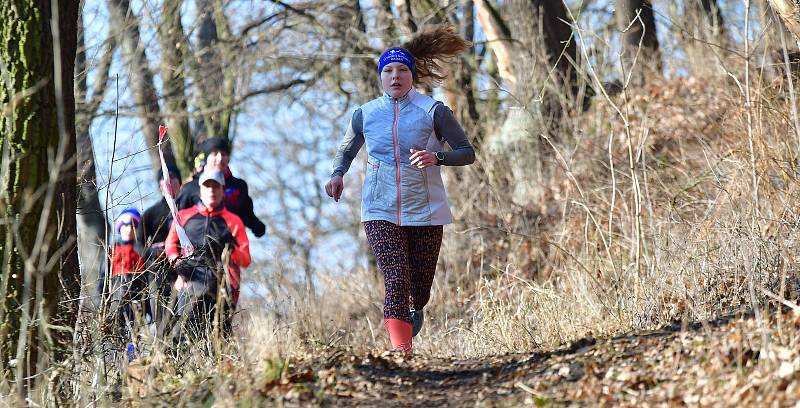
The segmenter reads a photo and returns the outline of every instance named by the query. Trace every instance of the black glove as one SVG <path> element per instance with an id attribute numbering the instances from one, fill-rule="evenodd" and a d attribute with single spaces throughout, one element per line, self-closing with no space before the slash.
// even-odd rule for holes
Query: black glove
<path id="1" fill-rule="evenodd" d="M 260 221 L 261 220 L 256 220 L 256 223 L 252 226 L 251 231 L 253 232 L 254 236 L 258 238 L 262 237 L 265 233 L 265 228 L 266 230 L 265 224 Z"/>
<path id="2" fill-rule="evenodd" d="M 175 266 L 177 274 L 187 281 L 192 281 L 208 283 L 216 281 L 216 277 L 214 272 L 213 263 L 209 264 L 210 261 L 201 257 L 192 256 Z"/>

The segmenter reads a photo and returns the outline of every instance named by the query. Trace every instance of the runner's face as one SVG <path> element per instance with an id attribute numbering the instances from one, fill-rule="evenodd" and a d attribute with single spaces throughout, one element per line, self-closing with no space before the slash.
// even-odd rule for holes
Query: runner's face
<path id="1" fill-rule="evenodd" d="M 200 186 L 200 198 L 204 206 L 211 209 L 218 207 L 222 202 L 224 193 L 223 188 L 220 184 L 212 180 L 208 180 Z"/>
<path id="2" fill-rule="evenodd" d="M 413 85 L 413 76 L 409 67 L 402 63 L 398 62 L 395 62 L 385 65 L 381 73 L 381 81 L 384 91 L 389 95 L 396 98 L 406 95 Z"/>
<path id="3" fill-rule="evenodd" d="M 125 224 L 120 227 L 120 238 L 124 241 L 130 241 L 134 240 L 135 236 L 135 229 L 133 225 L 131 224 Z"/>
<path id="4" fill-rule="evenodd" d="M 223 171 L 227 168 L 229 164 L 230 158 L 229 154 L 222 151 L 216 151 L 209 154 L 206 159 L 206 170 L 213 169 Z"/>
<path id="5" fill-rule="evenodd" d="M 180 180 L 171 176 L 169 184 L 162 179 L 159 184 L 162 195 L 166 196 L 168 192 L 174 198 L 181 186 Z"/>

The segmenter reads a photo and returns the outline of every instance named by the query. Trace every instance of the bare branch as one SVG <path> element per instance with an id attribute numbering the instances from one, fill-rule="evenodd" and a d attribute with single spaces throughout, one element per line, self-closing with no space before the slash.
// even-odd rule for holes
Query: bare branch
<path id="1" fill-rule="evenodd" d="M 487 43 L 497 58 L 497 63 L 500 77 L 505 81 L 512 85 L 516 84 L 517 80 L 511 69 L 511 56 L 513 52 L 508 39 L 510 39 L 510 32 L 500 16 L 487 0 L 475 0 L 475 4 L 477 8 L 477 17 L 480 24 L 487 37 Z"/>

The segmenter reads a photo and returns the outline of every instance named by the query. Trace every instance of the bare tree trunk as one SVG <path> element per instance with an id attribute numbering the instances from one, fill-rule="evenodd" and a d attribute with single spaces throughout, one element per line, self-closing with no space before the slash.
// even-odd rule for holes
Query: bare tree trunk
<path id="1" fill-rule="evenodd" d="M 445 89 L 448 105 L 453 111 L 457 119 L 469 133 L 474 144 L 479 145 L 482 140 L 476 132 L 479 128 L 477 125 L 479 118 L 473 86 L 473 76 L 475 72 L 475 47 L 473 46 L 469 51 L 460 57 L 458 66 L 445 84 Z M 461 36 L 471 42 L 474 36 L 474 4 L 472 0 L 462 0 L 460 8 L 454 8 L 449 19 L 458 25 Z M 455 11 L 460 11 L 462 18 L 458 17 Z"/>
<path id="2" fill-rule="evenodd" d="M 140 40 L 139 20 L 131 10 L 129 0 L 107 0 L 111 23 L 116 30 L 121 42 L 123 58 L 129 70 L 128 83 L 134 98 L 146 143 L 151 147 L 158 143 L 158 127 L 162 122 L 160 108 L 158 102 L 158 97 L 144 47 Z M 160 160 L 157 149 L 148 149 L 154 170 L 158 172 Z M 175 164 L 175 160 L 169 143 L 164 146 L 164 158 L 168 163 Z"/>
<path id="3" fill-rule="evenodd" d="M 617 28 L 621 31 L 622 47 L 622 61 L 626 75 L 630 75 L 631 83 L 636 86 L 640 86 L 647 82 L 648 75 L 661 75 L 662 65 L 659 44 L 656 34 L 656 27 L 652 5 L 650 0 L 615 0 Z"/>
<path id="4" fill-rule="evenodd" d="M 473 86 L 473 79 L 476 69 L 476 50 L 474 44 L 467 54 L 461 57 L 461 64 L 460 68 L 457 72 L 457 83 L 464 94 L 464 103 L 460 105 L 459 113 L 461 123 L 469 123 L 473 130 L 476 129 L 476 125 L 480 118 L 476 103 L 476 99 L 475 90 Z M 471 0 L 463 0 L 462 10 L 463 14 L 461 26 L 461 33 L 462 37 L 472 42 L 474 38 L 475 32 L 474 2 Z M 473 138 L 474 142 L 480 144 L 479 138 Z"/>
<path id="5" fill-rule="evenodd" d="M 513 0 L 506 2 L 508 8 L 507 19 L 503 19 L 489 0 L 475 0 L 478 20 L 487 36 L 487 41 L 496 57 L 498 70 L 501 77 L 511 85 L 515 85 L 520 76 L 528 77 L 523 85 L 517 88 L 515 94 L 524 103 L 532 98 L 531 92 L 538 92 L 529 80 L 532 75 L 542 76 L 542 69 L 534 66 L 546 62 L 549 66 L 545 70 L 555 67 L 556 81 L 559 87 L 563 87 L 567 94 L 573 96 L 577 95 L 577 73 L 573 65 L 577 59 L 577 50 L 565 7 L 560 1 L 534 0 Z"/>
<path id="6" fill-rule="evenodd" d="M 100 204 L 97 188 L 95 158 L 89 128 L 105 94 L 111 62 L 116 45 L 113 36 L 109 36 L 99 63 L 95 72 L 95 89 L 89 96 L 87 77 L 88 71 L 86 59 L 82 20 L 79 15 L 78 53 L 76 57 L 75 76 L 78 80 L 75 87 L 77 111 L 76 120 L 76 141 L 79 191 L 77 212 L 78 234 L 78 253 L 80 260 L 82 281 L 82 296 L 94 294 L 99 280 L 105 274 L 107 233 L 110 227 Z"/>
<path id="7" fill-rule="evenodd" d="M 226 48 L 220 51 L 220 61 L 221 65 L 220 70 L 223 77 L 221 99 L 222 97 L 222 108 L 218 114 L 218 124 L 217 133 L 219 136 L 233 141 L 231 131 L 231 125 L 233 118 L 235 107 L 234 101 L 236 89 L 236 76 L 241 74 L 236 68 L 236 64 L 231 48 Z M 233 36 L 228 18 L 224 12 L 223 0 L 214 0 L 214 13 L 217 30 L 217 36 L 220 41 L 231 44 L 235 41 Z M 238 45 L 233 45 L 233 47 L 238 47 Z"/>
<path id="8" fill-rule="evenodd" d="M 569 17 L 563 3 L 543 0 L 537 0 L 538 7 L 534 7 L 534 11 L 538 10 L 541 27 L 541 33 L 544 42 L 549 64 L 556 67 L 557 80 L 566 92 L 573 97 L 577 96 L 577 69 L 574 65 L 578 58 L 577 48 L 571 27 L 568 23 Z"/>
<path id="9" fill-rule="evenodd" d="M 395 23 L 396 19 L 392 7 L 392 0 L 375 0 L 376 14 L 376 25 L 377 31 L 384 34 L 380 37 L 383 41 L 383 48 L 387 48 L 398 44 L 400 39 Z"/>
<path id="10" fill-rule="evenodd" d="M 712 33 L 717 36 L 723 36 L 725 32 L 723 16 L 716 0 L 699 0 L 701 9 L 706 17 L 708 23 L 712 28 Z"/>
<path id="11" fill-rule="evenodd" d="M 0 202 L 0 218 L 13 222 L 0 224 L 0 300 L 0 371 L 11 374 L 18 395 L 24 399 L 43 377 L 35 375 L 65 356 L 72 338 L 69 332 L 55 327 L 72 327 L 77 317 L 76 308 L 80 285 L 80 275 L 75 248 L 76 218 L 75 116 L 73 80 L 77 41 L 78 2 L 60 2 L 56 7 L 48 1 L 18 2 L 0 4 L 0 18 L 9 29 L 0 31 L 0 57 L 4 79 L 0 88 L 0 106 L 8 107 L 0 118 L 0 144 L 2 148 Z"/>
<path id="12" fill-rule="evenodd" d="M 197 39 L 197 48 L 195 59 L 198 63 L 193 64 L 193 74 L 198 85 L 199 97 L 196 102 L 200 108 L 201 116 L 195 123 L 196 143 L 210 137 L 220 137 L 232 142 L 231 126 L 235 109 L 234 103 L 237 68 L 230 47 L 237 47 L 234 41 L 228 19 L 224 12 L 224 5 L 222 0 L 201 0 L 197 2 L 201 13 L 201 21 Z M 220 42 L 228 44 L 228 47 L 219 47 Z"/>
<path id="13" fill-rule="evenodd" d="M 800 4 L 794 0 L 768 0 L 770 5 L 778 15 L 792 34 L 794 35 L 796 41 L 800 41 Z"/>
<path id="14" fill-rule="evenodd" d="M 518 81 L 513 90 L 515 101 L 530 110 L 539 110 L 543 128 L 553 136 L 557 136 L 564 108 L 577 96 L 577 75 L 574 66 L 577 56 L 577 50 L 568 21 L 567 13 L 563 3 L 543 0 L 509 0 L 507 4 L 508 26 L 514 39 L 513 58 L 510 65 L 514 76 Z"/>
<path id="15" fill-rule="evenodd" d="M 167 125 L 169 129 L 169 138 L 178 167 L 185 176 L 193 171 L 193 160 L 195 153 L 193 140 L 190 134 L 188 111 L 188 105 L 185 88 L 186 66 L 184 62 L 184 56 L 188 47 L 181 20 L 182 16 L 181 12 L 182 0 L 164 1 L 161 10 L 162 21 L 158 28 L 157 32 L 161 49 L 161 76 L 163 84 L 164 102 L 164 108 Z M 199 86 L 213 82 L 213 80 L 200 81 Z"/>
<path id="16" fill-rule="evenodd" d="M 216 46 L 218 39 L 213 0 L 198 0 L 197 5 L 201 18 L 197 34 L 197 48 L 194 60 L 200 62 L 193 67 L 193 72 L 199 93 L 199 97 L 196 102 L 202 111 L 211 111 L 213 105 L 219 102 L 219 96 L 222 91 L 223 78 L 219 55 Z M 198 142 L 208 138 L 218 136 L 218 121 L 216 115 L 210 114 L 203 114 L 195 121 L 196 138 Z M 211 98 L 215 94 L 218 98 Z"/>
<path id="17" fill-rule="evenodd" d="M 539 23 L 539 36 L 544 44 L 548 65 L 556 69 L 550 69 L 552 83 L 555 85 L 551 91 L 545 93 L 544 110 L 543 114 L 550 122 L 548 128 L 555 130 L 560 126 L 565 107 L 574 106 L 583 107 L 584 103 L 575 99 L 579 96 L 578 78 L 576 64 L 578 58 L 577 47 L 574 39 L 571 26 L 566 23 L 569 19 L 564 3 L 544 0 L 535 0 L 532 10 L 536 19 Z"/>
<path id="18" fill-rule="evenodd" d="M 58 25 L 58 36 L 52 36 L 58 43 L 54 46 L 55 62 L 55 93 L 57 106 L 59 143 L 63 148 L 63 164 L 58 171 L 50 170 L 51 179 L 56 179 L 55 196 L 55 220 L 48 220 L 49 225 L 57 231 L 58 248 L 54 248 L 53 254 L 60 252 L 57 273 L 44 277 L 42 297 L 53 297 L 59 301 L 44 300 L 45 309 L 42 315 L 45 319 L 52 319 L 53 325 L 74 328 L 77 320 L 78 303 L 81 287 L 80 270 L 76 247 L 77 235 L 77 218 L 73 215 L 77 213 L 78 191 L 75 184 L 77 176 L 76 130 L 75 126 L 76 106 L 74 94 L 74 72 L 77 47 L 78 17 L 80 10 L 80 2 L 57 2 L 58 20 L 50 25 Z M 52 355 L 53 361 L 60 361 L 69 355 L 73 337 L 71 332 L 66 330 L 57 330 L 47 333 L 54 328 L 45 327 L 39 344 L 54 348 Z M 49 365 L 47 361 L 40 359 L 39 370 L 43 371 Z M 43 0 L 44 5 L 52 2 Z M 46 337 L 53 336 L 51 340 Z"/>
<path id="19" fill-rule="evenodd" d="M 511 60 L 514 52 L 511 40 L 511 35 L 510 31 L 498 12 L 492 5 L 489 0 L 474 0 L 477 11 L 477 18 L 488 40 L 486 40 L 495 56 L 498 73 L 501 78 L 510 85 L 514 85 L 517 81 L 516 77 L 511 68 Z"/>
<path id="20" fill-rule="evenodd" d="M 583 107 L 583 103 L 576 98 L 580 93 L 576 67 L 577 51 L 565 5 L 559 1 L 531 0 L 510 0 L 503 2 L 504 12 L 500 14 L 489 0 L 474 0 L 477 7 L 478 19 L 487 36 L 488 44 L 496 58 L 498 73 L 511 90 L 514 109 L 510 110 L 498 132 L 493 133 L 487 142 L 490 152 L 501 152 L 509 162 L 526 162 L 532 165 L 512 167 L 514 184 L 513 201 L 520 205 L 529 205 L 538 201 L 543 192 L 541 180 L 549 169 L 548 160 L 553 150 L 546 145 L 540 135 L 548 135 L 551 141 L 557 141 L 570 131 L 564 128 L 566 110 Z M 497 101 L 489 103 L 496 108 Z"/>
<path id="21" fill-rule="evenodd" d="M 399 12 L 402 25 L 405 29 L 407 35 L 412 35 L 418 31 L 418 26 L 414 20 L 413 9 L 410 0 L 395 0 L 395 5 Z"/>

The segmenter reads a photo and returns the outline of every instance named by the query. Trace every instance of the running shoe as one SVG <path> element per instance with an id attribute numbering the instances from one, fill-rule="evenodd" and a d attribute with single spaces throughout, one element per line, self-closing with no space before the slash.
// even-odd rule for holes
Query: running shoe
<path id="1" fill-rule="evenodd" d="M 412 323 L 412 337 L 416 336 L 420 331 L 423 325 L 424 319 L 424 314 L 422 309 L 418 310 L 412 309 L 410 311 L 410 315 Z"/>

